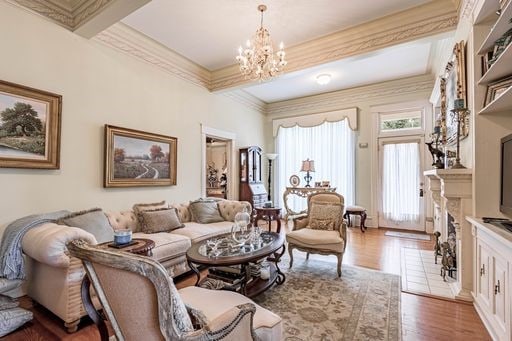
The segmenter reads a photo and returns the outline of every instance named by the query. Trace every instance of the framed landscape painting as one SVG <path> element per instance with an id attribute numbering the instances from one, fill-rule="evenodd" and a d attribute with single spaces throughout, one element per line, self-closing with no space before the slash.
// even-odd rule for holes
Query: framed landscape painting
<path id="1" fill-rule="evenodd" d="M 162 186 L 171 185 L 176 185 L 177 153 L 177 138 L 130 129 L 117 127 L 109 125 L 105 125 L 105 162 L 104 187 Z"/>
<path id="2" fill-rule="evenodd" d="M 0 167 L 15 168 L 59 169 L 61 112 L 62 97 L 59 95 L 0 80 Z"/>

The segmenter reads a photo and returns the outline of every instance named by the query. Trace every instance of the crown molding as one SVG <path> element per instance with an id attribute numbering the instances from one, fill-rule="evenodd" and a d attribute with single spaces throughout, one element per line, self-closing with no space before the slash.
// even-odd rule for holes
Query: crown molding
<path id="1" fill-rule="evenodd" d="M 288 64 L 285 72 L 291 72 L 338 60 L 344 58 L 372 51 L 445 32 L 455 30 L 458 22 L 457 10 L 450 1 L 437 0 L 429 3 L 331 34 L 320 38 L 287 48 L 287 54 Z M 213 71 L 212 76 L 211 91 L 218 91 L 233 87 L 238 87 L 250 83 L 241 76 L 237 65 L 232 65 L 225 68 Z"/>
<path id="2" fill-rule="evenodd" d="M 110 27 L 99 34 L 93 39 L 117 50 L 132 56 L 144 62 L 160 68 L 166 72 L 192 83 L 209 89 L 211 73 L 206 69 L 164 46 L 122 23 L 118 23 Z"/>
<path id="3" fill-rule="evenodd" d="M 226 97 L 230 98 L 246 106 L 262 113 L 266 113 L 266 103 L 258 98 L 243 90 L 234 90 L 223 93 Z"/>
<path id="4" fill-rule="evenodd" d="M 430 74 L 390 81 L 349 89 L 290 100 L 266 104 L 266 114 L 273 117 L 284 117 L 285 115 L 294 116 L 299 114 L 316 113 L 325 112 L 345 108 L 356 104 L 362 101 L 367 102 L 377 98 L 382 98 L 391 96 L 411 94 L 417 93 L 430 94 L 434 85 L 434 80 Z"/>
<path id="5" fill-rule="evenodd" d="M 459 4 L 458 12 L 459 14 L 459 18 L 463 18 L 470 19 L 474 11 L 475 7 L 477 3 L 477 0 L 461 0 Z"/>

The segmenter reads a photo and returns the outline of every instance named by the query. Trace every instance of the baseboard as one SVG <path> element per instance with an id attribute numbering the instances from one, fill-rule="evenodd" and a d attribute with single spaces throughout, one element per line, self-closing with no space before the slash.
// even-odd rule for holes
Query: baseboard
<path id="1" fill-rule="evenodd" d="M 478 301 L 473 293 L 472 292 L 473 300 L 473 307 L 474 305 L 476 311 L 484 325 L 489 334 L 493 340 L 498 340 L 497 334 L 496 333 L 493 328 L 491 323 L 488 319 L 484 311 L 480 306 Z"/>

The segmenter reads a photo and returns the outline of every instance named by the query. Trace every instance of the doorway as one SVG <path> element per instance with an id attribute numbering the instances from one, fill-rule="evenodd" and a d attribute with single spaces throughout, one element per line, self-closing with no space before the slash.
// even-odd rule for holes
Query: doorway
<path id="1" fill-rule="evenodd" d="M 379 210 L 378 219 L 379 227 L 383 227 L 419 231 L 425 231 L 425 206 L 423 194 L 423 168 L 424 140 L 423 136 L 405 136 L 403 137 L 387 137 L 378 139 L 379 163 Z"/>
<path id="2" fill-rule="evenodd" d="M 201 125 L 202 139 L 202 160 L 201 183 L 201 193 L 202 197 L 214 197 L 226 199 L 236 199 L 235 194 L 233 189 L 236 188 L 236 183 L 234 165 L 236 164 L 233 159 L 235 155 L 235 134 Z"/>

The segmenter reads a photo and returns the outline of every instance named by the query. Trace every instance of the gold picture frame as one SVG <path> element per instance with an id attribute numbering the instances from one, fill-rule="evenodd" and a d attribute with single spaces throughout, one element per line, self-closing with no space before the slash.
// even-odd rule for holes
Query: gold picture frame
<path id="1" fill-rule="evenodd" d="M 465 49 L 465 42 L 461 41 L 455 44 L 452 54 L 445 68 L 444 74 L 440 80 L 441 106 L 441 140 L 443 144 L 452 145 L 456 143 L 457 125 L 451 116 L 451 111 L 454 107 L 454 103 L 455 99 L 463 99 L 467 107 L 466 76 Z M 469 135 L 469 116 L 465 121 L 461 123 L 461 128 L 460 141 Z"/>
<path id="2" fill-rule="evenodd" d="M 153 186 L 165 186 L 176 185 L 177 165 L 177 138 L 163 135 L 109 125 L 105 125 L 104 178 L 104 187 L 130 187 Z"/>
<path id="3" fill-rule="evenodd" d="M 0 81 L 0 167 L 5 168 L 57 169 L 60 167 L 60 144 L 62 96 L 52 93 L 5 81 Z"/>

